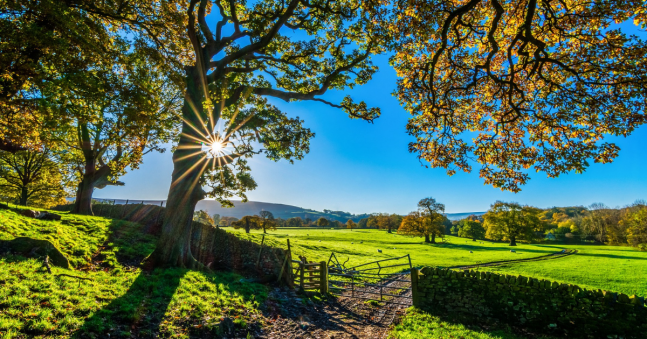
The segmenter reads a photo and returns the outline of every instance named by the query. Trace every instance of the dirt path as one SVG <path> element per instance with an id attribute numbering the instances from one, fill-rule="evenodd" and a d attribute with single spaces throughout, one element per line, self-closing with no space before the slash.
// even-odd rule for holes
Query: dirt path
<path id="1" fill-rule="evenodd" d="M 269 325 L 264 327 L 255 337 L 260 338 L 282 338 L 286 339 L 299 338 L 363 338 L 382 339 L 387 337 L 392 324 L 398 320 L 408 306 L 393 304 L 383 304 L 377 305 L 355 298 L 339 297 L 317 302 L 299 296 L 292 290 L 278 288 L 271 292 L 266 304 L 269 321 Z"/>

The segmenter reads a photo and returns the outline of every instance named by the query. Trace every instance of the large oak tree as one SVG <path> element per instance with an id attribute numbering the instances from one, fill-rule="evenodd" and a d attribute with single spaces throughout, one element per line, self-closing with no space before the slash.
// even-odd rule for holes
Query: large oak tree
<path id="1" fill-rule="evenodd" d="M 187 21 L 186 34 L 193 47 L 194 60 L 185 65 L 186 94 L 182 111 L 183 123 L 177 148 L 173 155 L 174 168 L 161 237 L 150 259 L 158 265 L 199 267 L 190 250 L 191 218 L 196 202 L 211 195 L 225 205 L 230 205 L 228 198 L 237 195 L 245 200 L 245 191 L 256 187 L 246 159 L 260 152 L 272 160 L 287 159 L 301 159 L 309 150 L 309 141 L 314 135 L 299 118 L 290 117 L 269 102 L 268 97 L 287 101 L 310 100 L 338 108 L 352 117 L 371 121 L 379 116 L 379 110 L 347 97 L 340 102 L 332 102 L 320 97 L 329 90 L 339 90 L 368 82 L 377 68 L 371 63 L 371 56 L 383 51 L 383 29 L 374 19 L 376 10 L 380 7 L 378 1 L 266 0 L 249 3 L 232 0 L 191 0 L 185 8 Z"/>
<path id="2" fill-rule="evenodd" d="M 410 0 L 395 2 L 393 16 L 384 22 L 393 32 L 395 54 L 391 60 L 401 78 L 395 93 L 406 110 L 412 114 L 406 129 L 417 139 L 408 148 L 433 167 L 445 168 L 450 176 L 458 170 L 469 172 L 474 165 L 480 166 L 480 175 L 489 185 L 516 192 L 529 178 L 527 169 L 545 172 L 550 178 L 572 171 L 583 172 L 591 162 L 609 163 L 618 155 L 619 147 L 612 142 L 603 142 L 606 136 L 627 136 L 644 123 L 647 92 L 647 63 L 643 60 L 647 50 L 645 41 L 622 30 L 618 24 L 633 21 L 640 26 L 645 24 L 646 3 L 641 0 L 618 1 L 538 0 Z"/>

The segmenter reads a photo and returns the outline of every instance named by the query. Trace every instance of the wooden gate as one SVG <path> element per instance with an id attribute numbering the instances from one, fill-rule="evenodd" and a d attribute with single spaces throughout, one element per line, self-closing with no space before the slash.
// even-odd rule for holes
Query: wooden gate
<path id="1" fill-rule="evenodd" d="M 302 291 L 309 290 L 317 290 L 323 294 L 328 293 L 328 275 L 327 264 L 325 261 L 317 262 L 308 262 L 305 257 L 301 256 L 299 260 L 291 260 L 295 287 Z"/>
<path id="2" fill-rule="evenodd" d="M 408 305 L 412 304 L 411 275 L 412 264 L 410 256 L 406 255 L 401 257 L 385 259 L 375 261 L 350 267 L 345 266 L 346 262 L 341 263 L 333 252 L 328 260 L 328 290 L 332 294 L 346 297 L 380 301 L 397 304 Z"/>

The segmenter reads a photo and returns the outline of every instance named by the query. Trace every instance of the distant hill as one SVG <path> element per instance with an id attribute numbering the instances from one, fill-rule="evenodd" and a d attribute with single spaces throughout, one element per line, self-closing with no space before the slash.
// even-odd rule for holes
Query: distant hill
<path id="1" fill-rule="evenodd" d="M 313 220 L 323 217 L 332 220 L 337 220 L 343 222 L 351 219 L 357 222 L 362 218 L 368 217 L 367 214 L 356 215 L 341 211 L 336 211 L 324 210 L 323 212 L 290 205 L 251 201 L 244 203 L 240 201 L 232 201 L 236 207 L 230 208 L 223 208 L 217 201 L 211 200 L 202 200 L 196 205 L 196 210 L 204 210 L 212 215 L 216 213 L 222 216 L 230 216 L 238 218 L 248 215 L 256 215 L 263 210 L 272 212 L 275 218 L 279 218 L 286 219 L 294 217 L 309 218 Z"/>
<path id="2" fill-rule="evenodd" d="M 450 220 L 460 220 L 465 218 L 471 215 L 475 215 L 480 216 L 485 214 L 487 212 L 467 212 L 463 213 L 450 213 L 446 214 L 447 218 Z"/>
<path id="3" fill-rule="evenodd" d="M 196 205 L 196 210 L 205 210 L 211 215 L 216 214 L 233 217 L 240 218 L 247 215 L 257 215 L 261 210 L 270 211 L 277 218 L 287 219 L 294 217 L 308 218 L 315 220 L 322 216 L 331 220 L 337 220 L 345 223 L 349 218 L 357 222 L 361 219 L 370 216 L 370 214 L 353 214 L 342 211 L 334 211 L 330 210 L 318 211 L 295 206 L 291 205 L 272 203 L 252 201 L 245 203 L 235 200 L 232 201 L 235 207 L 231 208 L 225 208 L 221 207 L 220 203 L 214 200 L 202 200 Z M 486 212 L 471 212 L 467 213 L 449 213 L 445 215 L 451 220 L 459 220 L 471 215 L 481 215 Z M 139 203 L 159 205 L 164 201 L 161 200 L 128 200 L 128 204 L 135 204 Z M 95 200 L 106 201 L 113 201 L 117 204 L 126 204 L 126 199 L 101 199 L 99 198 Z"/>

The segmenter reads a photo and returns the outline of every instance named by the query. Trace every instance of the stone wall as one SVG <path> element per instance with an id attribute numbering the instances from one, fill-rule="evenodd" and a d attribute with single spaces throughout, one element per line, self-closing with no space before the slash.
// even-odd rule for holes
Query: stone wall
<path id="1" fill-rule="evenodd" d="M 290 284 L 292 280 L 290 256 L 287 250 L 261 245 L 253 242 L 241 239 L 230 233 L 212 226 L 193 222 L 192 238 L 192 253 L 197 260 L 215 269 L 225 269 L 250 273 L 264 281 L 276 281 L 280 275 L 283 283 Z M 285 272 L 280 273 L 285 262 Z"/>
<path id="2" fill-rule="evenodd" d="M 412 277 L 413 305 L 436 314 L 448 314 L 463 320 L 481 323 L 503 323 L 528 329 L 532 332 L 577 337 L 602 338 L 647 338 L 647 310 L 643 297 L 629 296 L 608 291 L 583 289 L 578 286 L 520 276 L 502 275 L 471 270 L 461 271 L 426 267 L 419 270 L 413 269 Z"/>
<path id="3" fill-rule="evenodd" d="M 193 222 L 192 231 L 192 252 L 195 258 L 202 263 L 214 269 L 221 269 L 232 270 L 254 276 L 260 280 L 269 282 L 278 280 L 279 275 L 284 283 L 288 284 L 292 282 L 289 252 L 280 248 L 264 246 L 261 252 L 261 245 L 239 238 L 234 235 L 214 226 L 202 224 Z M 151 234 L 158 235 L 164 218 L 165 208 L 156 205 L 136 204 L 123 205 L 95 204 L 92 209 L 95 216 L 101 216 L 109 218 L 126 220 L 139 223 L 145 226 L 143 231 Z M 61 211 L 71 211 L 73 204 L 59 206 L 55 209 Z M 281 275 L 281 269 L 286 257 L 288 256 L 283 275 Z"/>

